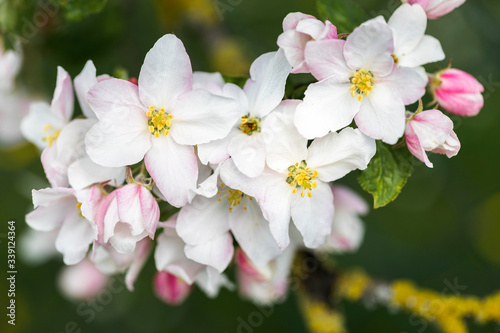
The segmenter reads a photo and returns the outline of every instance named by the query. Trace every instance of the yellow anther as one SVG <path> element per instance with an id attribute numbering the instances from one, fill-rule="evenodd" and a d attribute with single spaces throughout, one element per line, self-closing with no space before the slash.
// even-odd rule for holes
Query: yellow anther
<path id="1" fill-rule="evenodd" d="M 149 126 L 149 129 L 150 133 L 154 133 L 155 129 L 154 130 L 154 126 Z"/>
<path id="2" fill-rule="evenodd" d="M 310 199 L 312 197 L 312 193 L 310 192 L 307 193 L 307 194 Z"/>
<path id="3" fill-rule="evenodd" d="M 157 132 L 154 132 L 154 135 L 157 139 L 159 136 L 159 132 L 155 131 Z"/>
<path id="4" fill-rule="evenodd" d="M 304 197 L 304 193 L 303 190 L 300 194 L 303 199 Z"/>
<path id="5" fill-rule="evenodd" d="M 43 129 L 43 132 L 46 133 L 52 128 L 52 125 L 50 124 L 46 124 Z"/>
<path id="6" fill-rule="evenodd" d="M 246 212 L 247 209 L 248 208 L 244 206 L 243 208 Z"/>

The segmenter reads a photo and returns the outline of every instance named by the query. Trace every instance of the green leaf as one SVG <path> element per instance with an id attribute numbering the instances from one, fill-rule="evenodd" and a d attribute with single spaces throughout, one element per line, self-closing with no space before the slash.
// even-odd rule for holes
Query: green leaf
<path id="1" fill-rule="evenodd" d="M 369 164 L 366 170 L 362 171 L 358 178 L 358 180 L 362 188 L 373 195 L 374 199 L 374 208 L 382 207 L 395 200 L 411 175 L 413 168 L 413 157 L 406 147 L 395 149 L 377 140 L 377 152 Z"/>
<path id="2" fill-rule="evenodd" d="M 56 0 L 59 4 L 64 10 L 64 16 L 66 20 L 71 21 L 78 21 L 92 14 L 99 13 L 103 9 L 106 4 L 107 0 Z"/>
<path id="3" fill-rule="evenodd" d="M 324 20 L 327 19 L 337 27 L 339 33 L 349 33 L 362 23 L 370 18 L 366 12 L 353 0 L 316 0 L 317 11 L 320 18 Z"/>

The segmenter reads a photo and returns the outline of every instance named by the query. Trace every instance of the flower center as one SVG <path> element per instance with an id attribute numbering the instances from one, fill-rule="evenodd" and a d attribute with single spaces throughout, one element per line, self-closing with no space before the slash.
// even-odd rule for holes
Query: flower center
<path id="1" fill-rule="evenodd" d="M 156 137 L 160 137 L 160 134 L 168 135 L 170 131 L 170 127 L 172 123 L 173 115 L 166 112 L 164 108 L 160 108 L 159 110 L 155 110 L 155 106 L 150 106 L 150 107 L 147 113 L 148 119 L 148 124 L 150 133 Z"/>
<path id="2" fill-rule="evenodd" d="M 253 198 L 246 195 L 242 192 L 241 191 L 228 188 L 223 184 L 221 184 L 221 190 L 216 193 L 222 197 L 218 198 L 218 202 L 222 202 L 222 199 L 225 197 L 229 204 L 229 212 L 233 213 L 233 208 L 241 204 L 247 197 L 250 201 L 254 199 Z M 243 208 L 246 212 L 247 208 L 243 203 Z M 223 192 L 221 195 L 221 191 Z"/>
<path id="3" fill-rule="evenodd" d="M 301 188 L 301 197 L 305 196 L 304 190 L 309 191 L 307 194 L 308 197 L 312 197 L 311 191 L 317 187 L 317 182 L 313 180 L 315 180 L 318 174 L 317 170 L 311 170 L 307 165 L 306 161 L 304 160 L 291 166 L 288 169 L 289 172 L 286 180 L 289 185 L 293 188 L 291 192 L 295 194 L 297 191 L 297 187 Z"/>
<path id="4" fill-rule="evenodd" d="M 239 127 L 240 130 L 244 133 L 250 136 L 255 132 L 261 132 L 261 128 L 260 121 L 261 123 L 261 118 L 255 117 L 249 117 L 249 115 L 246 115 L 241 118 L 241 123 Z"/>
<path id="5" fill-rule="evenodd" d="M 368 97 L 373 88 L 373 74 L 369 71 L 361 70 L 357 70 L 353 77 L 350 78 L 350 82 L 352 83 L 351 89 L 350 87 L 352 97 L 356 97 L 358 101 L 362 101 L 364 95 Z"/>
<path id="6" fill-rule="evenodd" d="M 60 133 L 61 130 L 59 129 L 54 128 L 51 124 L 46 124 L 43 129 L 43 132 L 48 134 L 46 135 L 48 136 L 43 137 L 42 140 L 47 142 L 49 147 L 51 147 L 53 143 L 58 137 Z"/>

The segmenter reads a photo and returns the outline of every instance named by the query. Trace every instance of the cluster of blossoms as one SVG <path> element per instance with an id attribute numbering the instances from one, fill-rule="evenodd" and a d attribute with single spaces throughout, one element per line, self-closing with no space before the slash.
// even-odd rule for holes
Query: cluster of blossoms
<path id="1" fill-rule="evenodd" d="M 352 171 L 365 169 L 376 152 L 376 139 L 392 145 L 405 142 L 415 156 L 431 167 L 426 151 L 455 156 L 461 148 L 451 120 L 439 110 L 408 112 L 405 107 L 419 101 L 428 85 L 437 102 L 450 112 L 462 115 L 475 115 L 482 106 L 481 85 L 467 74 L 451 68 L 428 76 L 422 65 L 446 58 L 438 40 L 425 34 L 428 15 L 436 15 L 439 5 L 427 0 L 427 6 L 402 4 L 387 22 L 381 16 L 365 22 L 350 34 L 338 35 L 334 24 L 300 13 L 291 13 L 283 21 L 283 33 L 278 39 L 279 50 L 259 56 L 250 67 L 250 76 L 243 88 L 225 81 L 219 73 L 192 72 L 190 60 L 181 41 L 173 35 L 162 36 L 147 54 L 138 79 L 124 80 L 98 74 L 91 60 L 73 82 L 63 68 L 58 69 L 57 83 L 52 103 L 35 103 L 21 125 L 25 137 L 43 150 L 41 160 L 51 187 L 33 192 L 34 211 L 25 217 L 29 225 L 55 239 L 55 246 L 68 265 L 81 264 L 80 270 L 99 271 L 107 275 L 126 272 L 126 283 L 130 290 L 149 256 L 153 254 L 157 270 L 154 282 L 156 294 L 168 303 L 178 303 L 188 295 L 194 283 L 211 296 L 215 296 L 221 287 L 234 288 L 225 271 L 232 262 L 236 263 L 240 294 L 257 302 L 272 302 L 285 296 L 294 253 L 303 249 L 338 253 L 357 250 L 362 240 L 364 228 L 359 216 L 368 212 L 367 204 L 350 189 L 333 183 Z M 311 73 L 317 81 L 308 86 L 303 100 L 283 99 L 289 73 Z M 74 104 L 73 86 L 84 116 L 72 120 Z M 171 212 L 166 221 L 160 222 L 160 212 Z"/>

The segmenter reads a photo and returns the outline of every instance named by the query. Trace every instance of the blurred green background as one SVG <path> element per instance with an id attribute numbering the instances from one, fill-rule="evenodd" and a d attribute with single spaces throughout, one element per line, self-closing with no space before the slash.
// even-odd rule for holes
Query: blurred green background
<path id="1" fill-rule="evenodd" d="M 485 87 L 485 107 L 476 118 L 452 117 L 462 145 L 459 155 L 449 161 L 445 156 L 432 155 L 434 170 L 419 163 L 402 194 L 394 203 L 372 212 L 364 218 L 367 231 L 359 253 L 336 257 L 341 268 L 363 267 L 371 276 L 386 280 L 409 278 L 420 286 L 444 292 L 449 283 L 462 285 L 461 293 L 484 296 L 500 289 L 500 130 L 500 61 L 500 2 L 496 0 L 473 0 L 437 21 L 429 22 L 427 32 L 440 40 L 448 60 L 427 66 L 428 71 L 446 67 L 449 58 L 453 58 L 453 66 L 473 74 Z M 130 76 L 137 77 L 145 55 L 159 37 L 172 32 L 182 39 L 190 56 L 195 70 L 216 71 L 235 75 L 247 73 L 249 64 L 262 53 L 277 50 L 276 39 L 282 31 L 281 22 L 287 13 L 295 11 L 316 14 L 315 2 L 311 0 L 272 1 L 266 0 L 126 1 L 109 0 L 103 11 L 74 22 L 65 20 L 60 13 L 50 19 L 24 47 L 25 59 L 19 82 L 40 99 L 50 100 L 55 84 L 56 66 L 63 66 L 73 77 L 79 73 L 88 58 L 93 60 L 100 74 L 114 72 L 118 66 L 128 70 Z M 155 297 L 151 288 L 154 265 L 151 257 L 137 282 L 135 292 L 124 291 L 114 294 L 110 302 L 95 312 L 95 317 L 89 322 L 77 312 L 79 303 L 66 300 L 57 290 L 57 275 L 63 264 L 58 259 L 37 267 L 26 266 L 18 256 L 17 293 L 17 325 L 13 331 L 3 314 L 0 323 L 0 332 L 72 332 L 71 321 L 83 332 L 306 332 L 295 296 L 262 315 L 263 323 L 257 327 L 241 328 L 241 320 L 248 321 L 259 310 L 255 305 L 240 299 L 237 293 L 223 290 L 217 299 L 211 301 L 197 289 L 181 307 L 167 306 Z M 17 220 L 18 239 L 25 229 L 24 215 L 32 209 L 30 189 L 48 187 L 36 150 L 27 144 L 11 149 L 1 148 L 0 163 L 0 241 L 1 253 L 6 253 L 7 220 Z M 344 302 L 340 307 L 346 312 L 348 332 L 383 332 L 406 333 L 439 332 L 431 325 L 425 326 L 403 313 L 393 313 L 384 308 L 367 310 L 364 305 Z M 372 16 L 382 14 L 386 16 L 395 9 L 396 2 L 361 0 L 356 2 Z M 495 332 L 495 325 L 478 326 L 471 322 L 470 332 Z M 6 307 L 6 279 L 0 279 L 1 309 Z M 355 173 L 342 180 L 360 193 Z M 214 11 L 216 5 L 225 12 Z"/>

